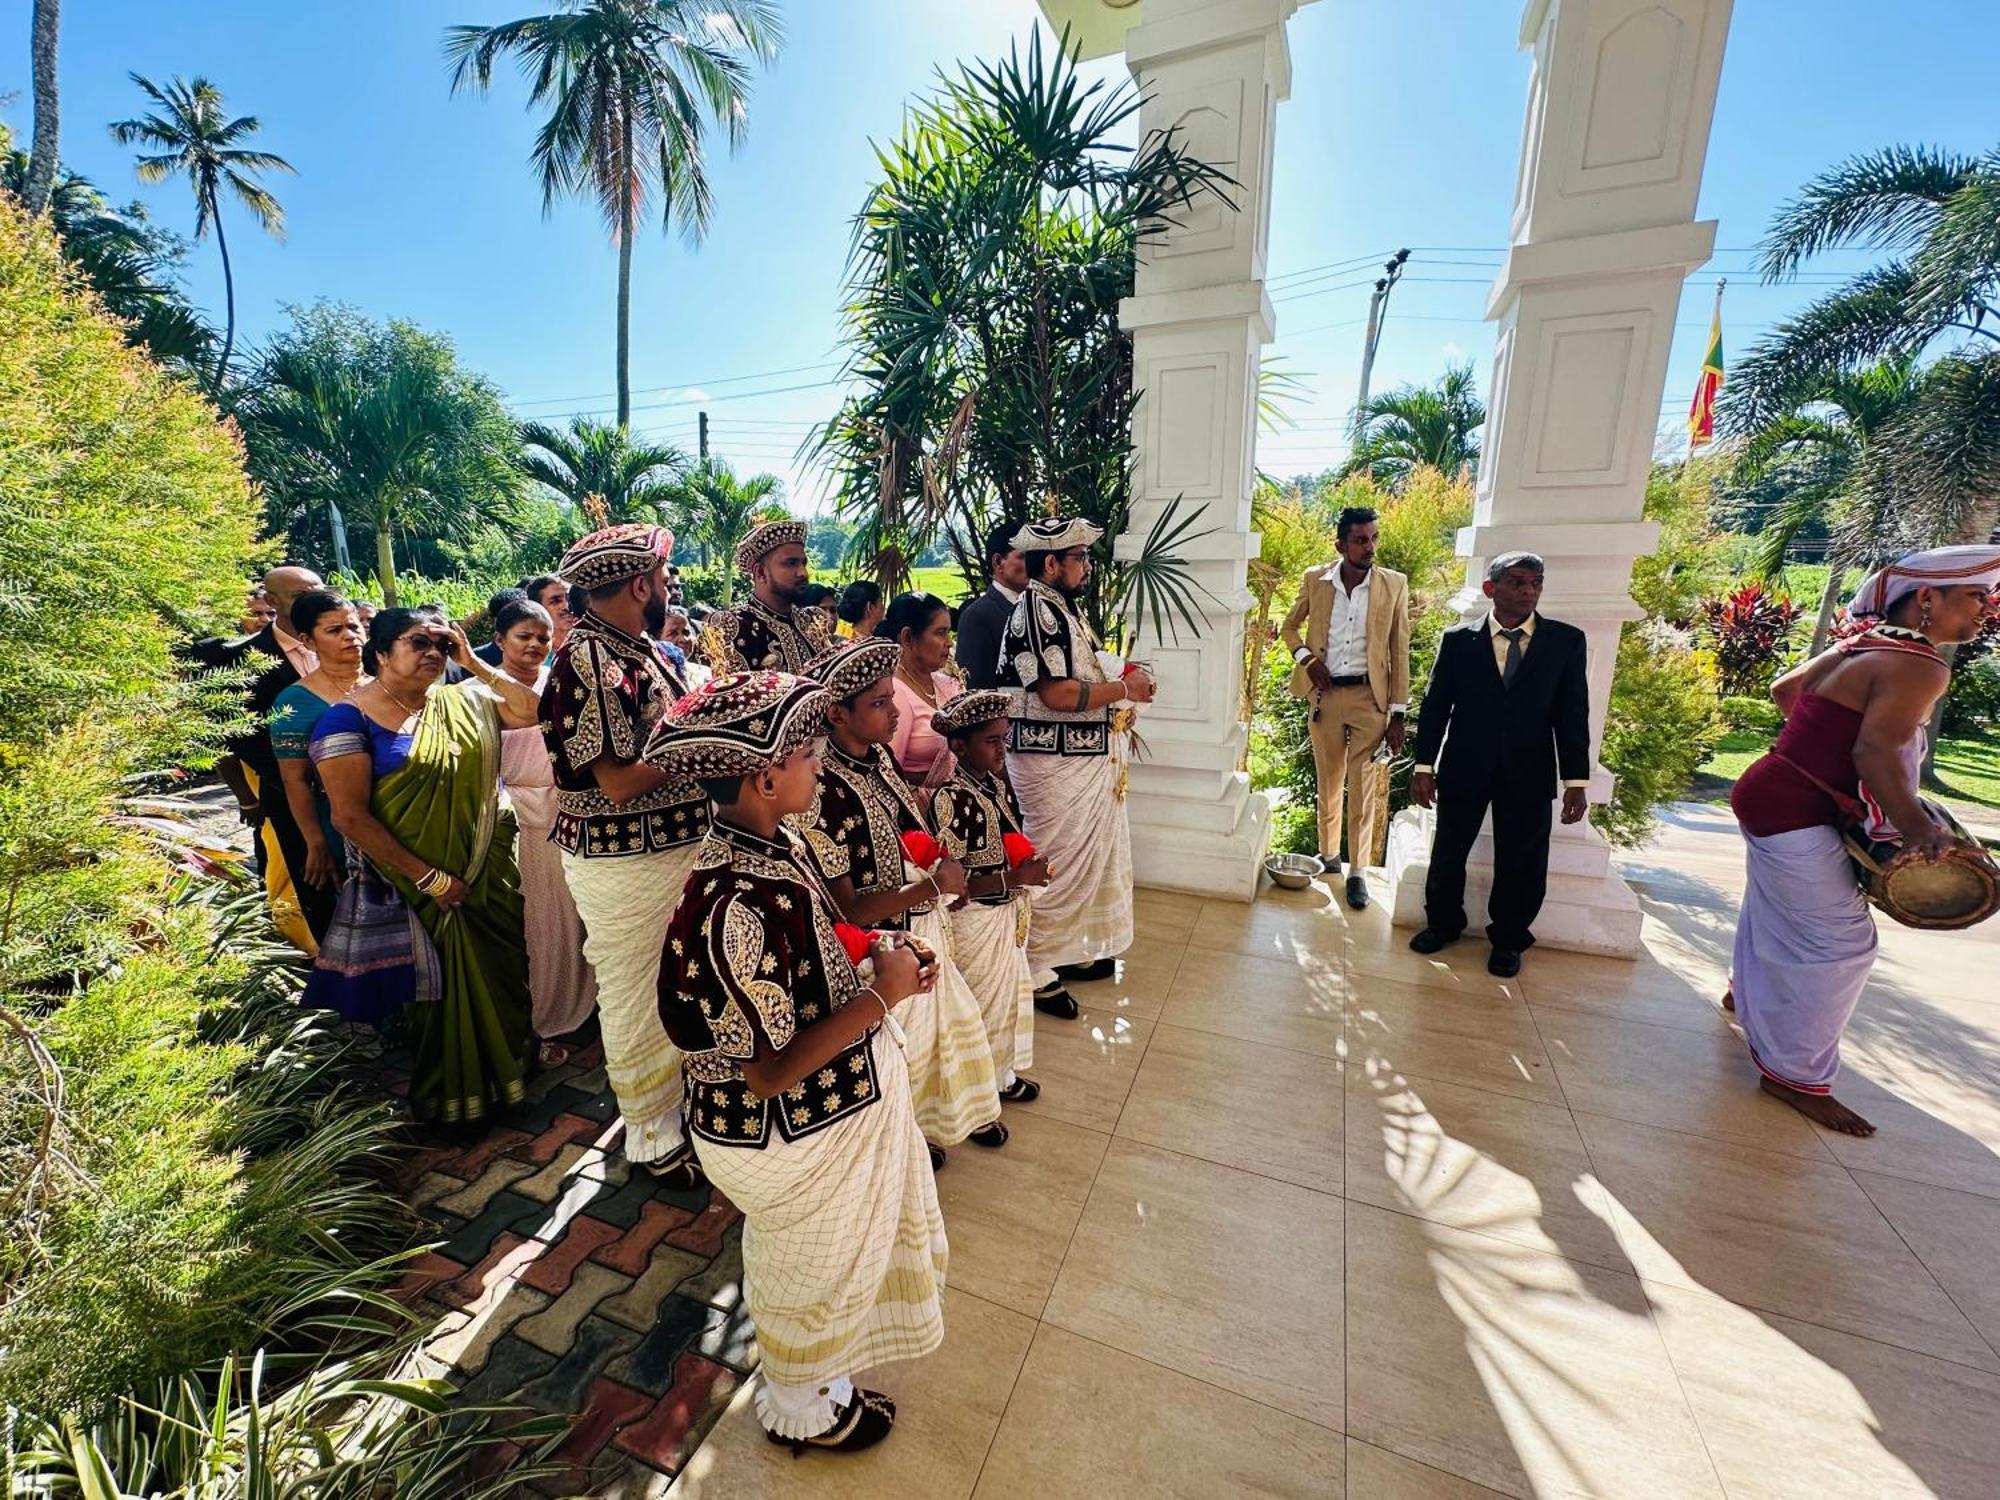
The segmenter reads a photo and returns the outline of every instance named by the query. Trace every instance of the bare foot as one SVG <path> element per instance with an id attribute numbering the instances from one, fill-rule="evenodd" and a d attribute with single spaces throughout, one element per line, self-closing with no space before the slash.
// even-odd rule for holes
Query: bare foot
<path id="1" fill-rule="evenodd" d="M 1725 1012 L 1732 1013 L 1736 1011 L 1736 1001 L 1732 987 L 1726 990 L 1721 1002 L 1721 1007 Z"/>
<path id="2" fill-rule="evenodd" d="M 1859 1137 L 1873 1136 L 1877 1127 L 1860 1115 L 1827 1095 L 1810 1094 L 1788 1088 L 1765 1076 L 1760 1081 L 1763 1091 L 1796 1109 L 1815 1123 L 1831 1130 Z"/>

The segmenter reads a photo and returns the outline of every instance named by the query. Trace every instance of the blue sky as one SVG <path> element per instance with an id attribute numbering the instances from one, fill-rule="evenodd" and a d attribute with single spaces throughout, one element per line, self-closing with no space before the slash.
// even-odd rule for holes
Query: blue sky
<path id="1" fill-rule="evenodd" d="M 272 242 L 232 213 L 241 338 L 254 342 L 284 322 L 283 305 L 327 297 L 439 329 L 527 415 L 611 410 L 615 256 L 594 208 L 566 202 L 545 218 L 525 160 L 535 121 L 511 72 L 485 97 L 450 98 L 440 42 L 446 24 L 499 21 L 533 11 L 533 0 L 201 0 L 70 0 L 63 17 L 64 158 L 120 200 L 140 196 L 169 227 L 191 226 L 185 187 L 140 188 L 104 124 L 140 109 L 128 75 L 206 74 L 300 172 L 273 184 L 288 208 L 288 238 Z M 1294 95 L 1279 114 L 1270 268 L 1284 368 L 1309 376 L 1313 393 L 1296 429 L 1262 440 L 1260 465 L 1284 474 L 1332 463 L 1354 388 L 1368 288 L 1361 276 L 1314 269 L 1413 247 L 1377 360 L 1375 387 L 1433 378 L 1448 359 L 1472 358 L 1484 374 L 1492 331 L 1478 317 L 1505 237 L 1528 66 L 1514 45 L 1519 9 L 1508 0 L 1319 0 L 1293 21 Z M 809 508 L 817 482 L 790 461 L 807 424 L 829 413 L 847 224 L 873 174 L 870 141 L 894 136 L 906 101 L 955 60 L 998 55 L 1039 22 L 1034 0 L 786 0 L 787 48 L 757 85 L 746 148 L 716 161 L 717 222 L 698 252 L 653 230 L 636 243 L 634 301 L 635 426 L 692 447 L 696 409 L 710 410 L 715 450 L 742 469 L 779 472 Z M 1685 293 L 1666 393 L 1670 426 L 1693 389 L 1716 274 L 1728 275 L 1724 346 L 1733 353 L 1814 289 L 1756 286 L 1747 258 L 1772 209 L 1811 174 L 1849 153 L 1907 140 L 1978 152 L 2000 141 L 1989 93 L 1951 60 L 1994 42 L 1991 0 L 1931 0 L 1887 10 L 1877 0 L 1765 0 L 1736 6 L 1699 212 L 1720 221 L 1718 255 Z M 0 0 L 0 96 L 19 95 L 0 114 L 25 136 L 30 0 Z M 201 245 L 188 267 L 193 295 L 218 310 L 222 294 L 213 245 Z M 1821 263 L 1846 270 L 1867 261 L 1847 254 Z"/>

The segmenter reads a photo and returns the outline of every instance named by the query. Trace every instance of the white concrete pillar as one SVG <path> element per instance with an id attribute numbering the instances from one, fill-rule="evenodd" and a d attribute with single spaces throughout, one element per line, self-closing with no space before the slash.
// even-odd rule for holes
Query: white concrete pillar
<path id="1" fill-rule="evenodd" d="M 1253 606 L 1245 569 L 1260 547 L 1250 521 L 1260 349 L 1273 337 L 1273 313 L 1264 289 L 1275 108 L 1290 90 L 1285 27 L 1301 0 L 1041 0 L 1052 26 L 1070 28 L 1089 56 L 1122 44 L 1130 70 L 1145 92 L 1141 132 L 1174 130 L 1188 149 L 1236 179 L 1232 206 L 1206 197 L 1140 259 L 1134 295 L 1120 304 L 1121 325 L 1133 334 L 1135 384 L 1143 392 L 1134 417 L 1134 492 L 1130 526 L 1116 543 L 1119 556 L 1137 556 L 1153 523 L 1176 498 L 1209 534 L 1180 549 L 1191 565 L 1203 618 L 1199 630 L 1155 639 L 1144 621 L 1135 653 L 1154 665 L 1161 693 L 1139 722 L 1147 754 L 1131 768 L 1128 799 L 1136 877 L 1139 884 L 1249 900 L 1254 896 L 1269 836 L 1268 807 L 1237 768 L 1248 732 L 1240 713 L 1246 615 Z"/>
<path id="2" fill-rule="evenodd" d="M 1468 558 L 1467 585 L 1454 602 L 1470 618 L 1485 608 L 1479 587 L 1488 558 L 1517 548 L 1541 553 L 1548 568 L 1542 612 L 1584 628 L 1589 638 L 1594 803 L 1608 797 L 1613 781 L 1597 759 L 1621 625 L 1641 615 L 1628 594 L 1631 562 L 1655 547 L 1658 526 L 1641 518 L 1681 284 L 1712 252 L 1715 223 L 1693 221 L 1732 0 L 1529 0 L 1520 41 L 1534 55 L 1509 251 L 1485 313 L 1498 325 L 1474 521 L 1458 535 L 1458 553 Z M 1639 951 L 1640 911 L 1634 895 L 1613 872 L 1604 840 L 1586 823 L 1555 831 L 1548 902 L 1534 930 L 1551 947 L 1630 955 Z M 1420 926 L 1429 847 L 1427 822 L 1412 808 L 1392 824 L 1388 855 L 1397 923 Z M 1467 911 L 1479 927 L 1491 878 L 1491 837 L 1483 835 L 1468 868 Z"/>

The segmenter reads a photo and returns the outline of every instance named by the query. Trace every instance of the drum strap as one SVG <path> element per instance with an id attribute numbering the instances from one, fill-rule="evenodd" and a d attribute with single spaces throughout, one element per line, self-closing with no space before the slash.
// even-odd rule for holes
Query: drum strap
<path id="1" fill-rule="evenodd" d="M 1864 824 L 1868 816 L 1868 809 L 1862 801 L 1851 793 L 1837 789 L 1796 761 L 1774 749 L 1770 754 L 1823 792 L 1833 801 L 1843 820 L 1842 828 L 1850 828 Z"/>

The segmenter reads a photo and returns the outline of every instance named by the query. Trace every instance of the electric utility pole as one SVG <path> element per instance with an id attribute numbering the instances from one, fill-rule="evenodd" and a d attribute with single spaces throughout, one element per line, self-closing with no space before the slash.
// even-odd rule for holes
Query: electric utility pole
<path id="1" fill-rule="evenodd" d="M 1371 375 L 1389 295 L 1398 281 L 1411 252 L 1405 248 L 1397 251 L 1384 265 L 1385 275 L 1375 282 L 1370 304 L 1358 392 L 1352 424 L 1354 443 L 1358 446 L 1364 438 L 1367 418 L 1365 412 L 1369 397 Z"/>
<path id="2" fill-rule="evenodd" d="M 709 456 L 709 418 L 707 413 L 704 409 L 698 413 L 698 451 L 699 459 L 705 463 Z"/>

